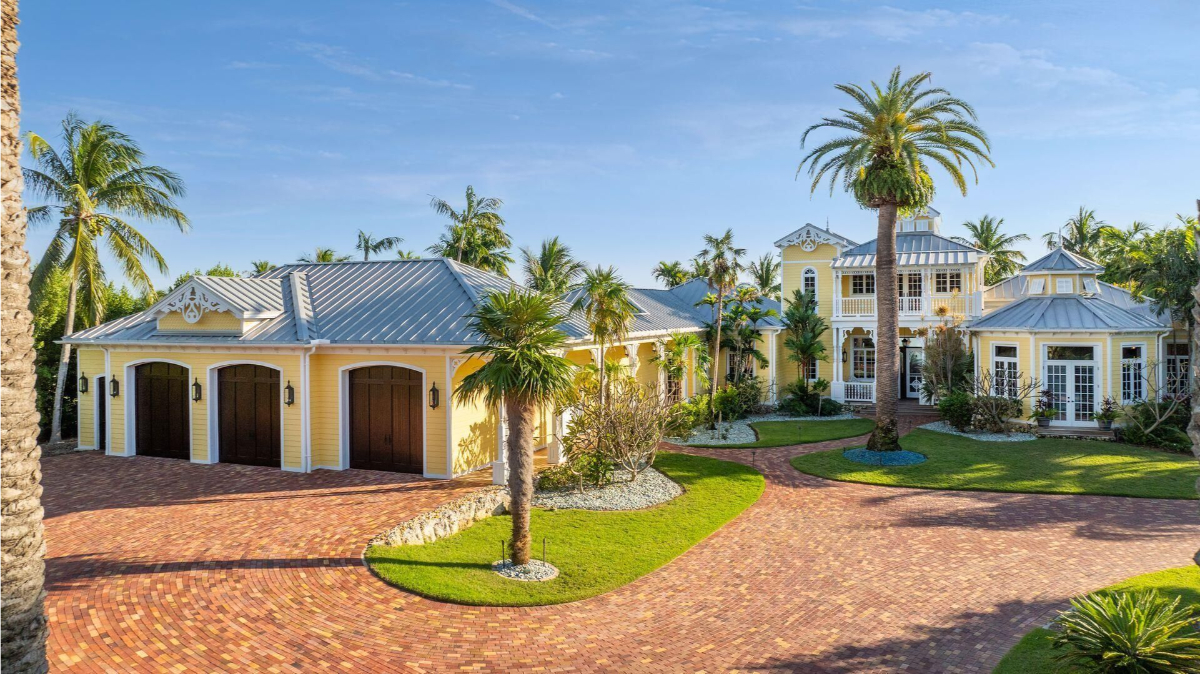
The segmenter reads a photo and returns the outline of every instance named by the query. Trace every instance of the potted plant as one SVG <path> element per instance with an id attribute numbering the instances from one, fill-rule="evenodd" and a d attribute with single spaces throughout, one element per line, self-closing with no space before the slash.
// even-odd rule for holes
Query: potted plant
<path id="1" fill-rule="evenodd" d="M 1058 415 L 1059 411 L 1054 406 L 1055 397 L 1053 392 L 1049 390 L 1042 390 L 1034 406 L 1030 419 L 1036 420 L 1038 427 L 1048 427 L 1052 419 Z"/>
<path id="2" fill-rule="evenodd" d="M 1111 430 L 1113 422 L 1117 417 L 1119 413 L 1120 407 L 1116 400 L 1110 397 L 1105 397 L 1102 401 L 1099 411 L 1093 414 L 1093 418 L 1097 423 L 1100 430 L 1107 431 Z"/>

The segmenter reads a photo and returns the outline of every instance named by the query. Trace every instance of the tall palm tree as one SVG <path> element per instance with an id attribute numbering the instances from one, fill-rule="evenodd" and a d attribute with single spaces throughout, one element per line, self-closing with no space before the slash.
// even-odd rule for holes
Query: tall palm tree
<path id="1" fill-rule="evenodd" d="M 507 249 L 513 244 L 504 229 L 505 222 L 497 212 L 503 204 L 502 199 L 491 197 L 477 197 L 472 186 L 468 185 L 465 194 L 466 206 L 460 211 L 456 210 L 445 200 L 431 196 L 431 206 L 435 212 L 448 218 L 450 222 L 436 243 L 427 249 L 430 253 L 503 275 L 514 261 Z"/>
<path id="2" fill-rule="evenodd" d="M 710 264 L 708 260 L 701 256 L 697 256 L 690 261 L 689 279 L 699 278 L 706 279 L 710 276 Z"/>
<path id="3" fill-rule="evenodd" d="M 262 274 L 271 271 L 278 266 L 266 260 L 256 260 L 251 262 L 251 274 L 254 275 Z"/>
<path id="4" fill-rule="evenodd" d="M 1130 276 L 1135 260 L 1141 252 L 1142 245 L 1153 230 L 1149 224 L 1134 220 L 1128 228 L 1122 230 L 1115 227 L 1107 227 L 1102 231 L 1097 261 L 1106 268 L 1102 277 L 1104 281 L 1122 284 L 1131 281 Z"/>
<path id="5" fill-rule="evenodd" d="M 71 112 L 62 123 L 62 148 L 58 153 L 42 136 L 30 132 L 27 137 L 35 168 L 22 169 L 29 193 L 50 203 L 28 209 L 29 220 L 34 226 L 54 222 L 56 229 L 47 250 L 33 272 L 32 289 L 36 297 L 49 274 L 59 267 L 67 268 L 70 281 L 63 337 L 72 335 L 81 291 L 89 325 L 103 321 L 105 274 L 100 255 L 102 247 L 120 264 L 123 274 L 135 290 L 151 293 L 154 287 L 144 264 L 150 262 L 159 273 L 167 273 L 166 261 L 148 239 L 124 218 L 170 222 L 182 232 L 189 231 L 189 221 L 174 201 L 185 194 L 184 184 L 176 174 L 162 167 L 145 164 L 143 152 L 135 141 L 111 125 L 100 122 L 85 123 Z M 71 348 L 63 344 L 55 390 L 50 442 L 61 442 L 62 400 Z"/>
<path id="6" fill-rule="evenodd" d="M 586 265 L 572 256 L 570 247 L 560 242 L 556 236 L 542 241 L 540 251 L 536 253 L 529 248 L 522 249 L 524 273 L 526 285 L 540 292 L 557 297 L 563 295 L 574 287 L 585 271 Z"/>
<path id="7" fill-rule="evenodd" d="M 395 236 L 384 237 L 376 239 L 371 233 L 367 233 L 360 229 L 357 233 L 357 240 L 355 249 L 363 253 L 363 261 L 369 261 L 371 255 L 391 250 L 403 242 L 403 237 Z"/>
<path id="8" fill-rule="evenodd" d="M 463 378 L 453 394 L 465 403 L 482 400 L 490 409 L 504 406 L 509 426 L 507 444 L 512 524 L 512 562 L 519 566 L 530 561 L 530 515 L 533 487 L 533 434 L 538 409 L 568 403 L 573 391 L 572 363 L 555 353 L 563 348 L 568 339 L 559 327 L 565 318 L 556 311 L 557 300 L 550 296 L 511 288 L 506 291 L 494 291 L 468 316 L 471 328 L 483 343 L 467 348 L 464 352 L 485 359 L 482 367 Z"/>
<path id="9" fill-rule="evenodd" d="M 600 355 L 598 365 L 604 365 L 608 346 L 624 340 L 638 310 L 629 298 L 630 286 L 622 280 L 613 267 L 603 268 L 598 266 L 594 269 L 586 270 L 579 286 L 580 293 L 571 306 L 571 312 L 581 312 L 587 321 Z M 599 367 L 599 390 L 602 401 L 606 398 L 605 367 Z"/>
<path id="10" fill-rule="evenodd" d="M 21 146 L 19 131 L 20 100 L 15 61 L 17 47 L 17 0 L 4 0 L 0 7 L 0 39 L 4 56 L 0 61 L 0 146 L 3 179 L 0 191 L 0 265 L 4 269 L 0 291 L 0 374 L 0 471 L 3 475 L 0 505 L 3 515 L 3 534 L 0 538 L 0 607 L 0 658 L 6 672 L 45 672 L 48 668 L 46 653 L 47 624 L 44 614 L 44 551 L 40 478 L 39 419 L 35 399 L 35 358 L 30 300 L 30 258 L 25 248 L 26 216 L 22 203 Z"/>
<path id="11" fill-rule="evenodd" d="M 1025 259 L 1025 255 L 1013 247 L 1019 242 L 1030 239 L 1026 234 L 1006 235 L 1001 232 L 1004 222 L 1004 218 L 995 218 L 989 215 L 984 215 L 976 221 L 965 221 L 962 226 L 970 233 L 971 237 L 951 237 L 956 241 L 984 251 L 989 257 L 984 272 L 985 284 L 991 286 L 1016 273 Z"/>
<path id="12" fill-rule="evenodd" d="M 660 261 L 658 265 L 653 269 L 652 274 L 655 279 L 661 281 L 669 289 L 674 288 L 687 282 L 691 277 L 690 272 L 678 261 Z"/>
<path id="13" fill-rule="evenodd" d="M 900 67 L 896 67 L 884 88 L 872 82 L 871 92 L 858 85 L 836 85 L 837 89 L 851 97 L 855 103 L 838 118 L 824 118 L 803 132 L 802 146 L 811 132 L 823 128 L 841 129 L 849 133 L 813 148 L 801 161 L 797 174 L 807 166 L 812 180 L 810 190 L 814 192 L 822 181 L 828 178 L 830 194 L 839 183 L 864 207 L 878 210 L 876 266 L 877 344 L 876 383 L 877 425 L 868 443 L 869 450 L 899 449 L 895 414 L 898 395 L 898 340 L 895 229 L 898 211 L 914 212 L 927 206 L 934 196 L 934 182 L 927 169 L 933 165 L 941 166 L 964 196 L 968 186 L 962 170 L 965 163 L 978 180 L 974 160 L 991 165 L 989 139 L 976 123 L 973 107 L 941 88 L 926 87 L 932 76 L 925 71 L 902 81 Z"/>
<path id="14" fill-rule="evenodd" d="M 781 288 L 780 276 L 782 267 L 782 263 L 775 255 L 768 253 L 763 255 L 756 261 L 752 261 L 748 266 L 748 271 L 753 281 L 763 295 L 776 300 L 780 300 Z"/>
<path id="15" fill-rule="evenodd" d="M 399 249 L 396 251 L 397 255 L 397 259 L 406 260 L 415 260 L 420 259 L 420 255 L 414 251 L 408 250 Z"/>
<path id="16" fill-rule="evenodd" d="M 711 364 L 709 410 L 711 415 L 715 420 L 715 400 L 718 378 L 722 327 L 725 303 L 729 294 L 736 285 L 742 266 L 740 258 L 746 254 L 746 249 L 734 247 L 732 229 L 727 229 L 722 236 L 704 235 L 705 247 L 695 259 L 704 261 L 707 267 L 707 283 L 715 296 L 714 313 L 715 328 L 711 351 L 714 355 Z"/>
<path id="17" fill-rule="evenodd" d="M 350 260 L 351 256 L 339 254 L 333 249 L 317 246 L 312 254 L 303 254 L 298 258 L 298 262 L 308 264 L 313 264 L 343 262 Z"/>
<path id="18" fill-rule="evenodd" d="M 1060 233 L 1050 233 L 1043 235 L 1043 240 L 1050 250 L 1060 246 L 1085 258 L 1094 260 L 1099 252 L 1105 233 L 1110 227 L 1096 216 L 1094 210 L 1081 206 L 1077 214 L 1066 221 L 1065 226 L 1065 231 Z"/>

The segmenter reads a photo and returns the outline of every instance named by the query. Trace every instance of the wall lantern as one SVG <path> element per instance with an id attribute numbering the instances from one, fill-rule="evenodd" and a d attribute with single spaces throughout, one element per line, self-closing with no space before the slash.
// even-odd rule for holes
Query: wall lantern
<path id="1" fill-rule="evenodd" d="M 903 348 L 907 348 L 910 342 L 909 338 L 901 338 L 900 343 Z"/>
<path id="2" fill-rule="evenodd" d="M 844 363 L 848 362 L 848 353 L 847 351 L 844 347 L 842 351 L 841 358 L 842 362 Z"/>
<path id="3" fill-rule="evenodd" d="M 120 394 L 120 386 L 119 381 L 115 378 L 113 378 L 110 383 L 110 393 L 111 397 L 118 397 Z"/>
<path id="4" fill-rule="evenodd" d="M 88 393 L 88 380 L 85 373 L 81 373 L 79 380 L 78 389 L 77 389 L 79 393 Z"/>
<path id="5" fill-rule="evenodd" d="M 440 393 L 435 382 L 429 390 L 429 405 L 431 409 L 437 409 L 440 403 Z"/>
<path id="6" fill-rule="evenodd" d="M 202 385 L 198 382 L 198 378 L 195 378 L 193 383 L 191 387 L 192 391 L 192 400 L 195 402 L 199 402 L 202 398 Z"/>
<path id="7" fill-rule="evenodd" d="M 284 389 L 284 405 L 290 406 L 294 404 L 294 388 L 291 384 L 289 379 Z"/>

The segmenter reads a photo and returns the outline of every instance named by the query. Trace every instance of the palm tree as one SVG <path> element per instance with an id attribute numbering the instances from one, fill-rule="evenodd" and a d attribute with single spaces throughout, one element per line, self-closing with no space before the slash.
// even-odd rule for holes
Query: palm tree
<path id="1" fill-rule="evenodd" d="M 787 305 L 782 318 L 784 329 L 784 346 L 788 351 L 788 359 L 797 365 L 797 381 L 802 392 L 808 392 L 808 382 L 806 373 L 813 362 L 826 360 L 826 349 L 822 336 L 828 330 L 824 320 L 818 313 L 816 298 L 812 292 L 797 288 L 793 292 L 793 297 Z"/>
<path id="2" fill-rule="evenodd" d="M 652 276 L 657 280 L 662 281 L 668 289 L 674 288 L 687 282 L 691 277 L 690 272 L 678 261 L 660 261 L 658 265 L 652 270 Z"/>
<path id="3" fill-rule="evenodd" d="M 869 450 L 899 449 L 895 415 L 898 395 L 898 341 L 895 230 L 898 211 L 915 212 L 929 205 L 934 195 L 934 182 L 927 169 L 932 165 L 941 166 L 964 196 L 968 186 L 962 171 L 964 162 L 978 179 L 973 159 L 992 165 L 986 133 L 974 123 L 975 114 L 971 106 L 940 88 L 923 88 L 932 76 L 926 71 L 902 81 L 898 66 L 884 88 L 872 82 L 870 92 L 858 85 L 835 85 L 854 100 L 854 109 L 845 109 L 842 117 L 824 119 L 806 130 L 802 137 L 802 146 L 811 132 L 824 127 L 846 130 L 848 134 L 821 144 L 804 156 L 797 173 L 807 168 L 812 180 L 810 190 L 814 192 L 822 181 L 828 178 L 830 194 L 839 183 L 864 207 L 878 210 L 876 266 L 877 326 L 877 425 L 868 443 Z"/>
<path id="4" fill-rule="evenodd" d="M 365 232 L 360 229 L 357 233 L 357 241 L 355 246 L 356 250 L 362 252 L 364 261 L 369 261 L 371 255 L 380 253 L 384 251 L 391 250 L 404 241 L 403 238 L 396 236 L 385 237 L 377 239 L 370 233 Z"/>
<path id="5" fill-rule="evenodd" d="M 638 308 L 629 300 L 630 286 L 622 280 L 613 267 L 603 268 L 598 266 L 591 270 L 586 270 L 579 286 L 580 292 L 571 307 L 571 312 L 581 312 L 587 321 L 600 354 L 598 365 L 605 364 L 608 345 L 622 341 L 627 334 Z M 602 401 L 606 398 L 605 377 L 605 367 L 599 367 L 599 390 Z"/>
<path id="6" fill-rule="evenodd" d="M 0 265 L 4 269 L 0 306 L 4 318 L 0 325 L 0 389 L 4 390 L 0 410 L 0 471 L 5 479 L 0 495 L 4 534 L 0 539 L 0 606 L 0 657 L 6 671 L 47 672 L 46 647 L 47 625 L 43 610 L 45 569 L 40 477 L 39 422 L 34 391 L 35 361 L 29 282 L 30 258 L 25 248 L 26 216 L 22 203 L 23 183 L 20 168 L 21 145 L 19 131 L 20 100 L 15 61 L 17 47 L 17 2 L 4 0 L 0 10 L 0 38 L 4 55 L 0 62 L 0 131 L 2 135 L 2 215 L 0 219 Z"/>
<path id="7" fill-rule="evenodd" d="M 350 260 L 351 256 L 338 254 L 334 249 L 321 247 L 317 246 L 312 254 L 303 254 L 298 258 L 298 262 L 308 264 L 316 264 L 342 262 Z"/>
<path id="8" fill-rule="evenodd" d="M 710 276 L 710 264 L 708 260 L 700 256 L 693 258 L 690 262 L 689 279 L 699 278 L 706 279 Z"/>
<path id="9" fill-rule="evenodd" d="M 705 342 L 693 333 L 671 333 L 667 342 L 660 341 L 661 349 L 661 355 L 656 355 L 652 359 L 667 375 L 679 382 L 685 381 L 687 372 L 687 360 L 689 352 L 696 352 L 698 361 L 700 352 L 707 349 Z"/>
<path id="10" fill-rule="evenodd" d="M 397 252 L 397 259 L 406 260 L 415 260 L 420 259 L 420 256 L 414 251 L 398 249 Z"/>
<path id="11" fill-rule="evenodd" d="M 254 275 L 263 274 L 276 268 L 278 266 L 266 260 L 256 260 L 251 262 L 251 274 Z"/>
<path id="12" fill-rule="evenodd" d="M 1026 234 L 1006 235 L 1000 231 L 1004 223 L 1004 218 L 994 218 L 989 215 L 984 215 L 976 221 L 967 221 L 962 224 L 970 234 L 970 238 L 962 237 L 951 237 L 956 241 L 984 251 L 989 257 L 984 272 L 984 283 L 989 286 L 994 285 L 1016 273 L 1025 259 L 1025 255 L 1013 247 L 1016 243 L 1030 239 Z"/>
<path id="13" fill-rule="evenodd" d="M 526 285 L 540 292 L 556 297 L 561 296 L 576 286 L 579 279 L 585 272 L 586 265 L 572 256 L 570 247 L 560 242 L 556 236 L 542 241 L 540 251 L 536 253 L 528 248 L 522 249 L 523 262 Z"/>
<path id="14" fill-rule="evenodd" d="M 472 186 L 468 185 L 465 192 L 466 207 L 461 211 L 457 211 L 445 200 L 431 196 L 431 207 L 439 214 L 447 217 L 451 221 L 436 243 L 427 249 L 430 253 L 503 275 L 507 273 L 507 267 L 515 261 L 506 251 L 513 243 L 503 228 L 505 223 L 502 217 L 496 212 L 503 204 L 502 200 L 492 197 L 477 197 Z"/>
<path id="15" fill-rule="evenodd" d="M 1105 268 L 1102 279 L 1109 282 L 1120 283 L 1128 283 L 1135 261 L 1152 229 L 1149 224 L 1139 221 L 1133 221 L 1129 227 L 1123 230 L 1115 227 L 1108 227 L 1102 230 L 1097 262 L 1101 263 Z"/>
<path id="16" fill-rule="evenodd" d="M 780 275 L 782 267 L 781 261 L 777 260 L 775 255 L 769 253 L 762 255 L 757 261 L 753 261 L 748 265 L 748 270 L 755 284 L 759 288 L 763 295 L 776 300 L 780 300 L 781 288 Z"/>
<path id="17" fill-rule="evenodd" d="M 1111 228 L 1104 222 L 1096 217 L 1094 210 L 1081 206 L 1077 214 L 1066 221 L 1065 225 L 1066 231 L 1061 233 L 1050 233 L 1043 235 L 1043 239 L 1049 249 L 1060 247 L 1093 261 L 1099 252 L 1105 232 Z"/>
<path id="18" fill-rule="evenodd" d="M 512 524 L 512 562 L 519 566 L 530 561 L 530 515 L 533 487 L 533 434 L 538 410 L 550 405 L 558 406 L 568 403 L 573 392 L 572 363 L 556 353 L 564 348 L 567 338 L 559 327 L 565 318 L 556 311 L 556 298 L 511 288 L 506 291 L 494 291 L 468 316 L 471 328 L 483 343 L 467 348 L 464 352 L 483 359 L 483 366 L 463 378 L 453 395 L 468 404 L 480 400 L 491 409 L 504 405 L 509 425 L 507 444 Z"/>
<path id="19" fill-rule="evenodd" d="M 722 327 L 725 301 L 737 282 L 738 275 L 742 269 L 740 258 L 746 253 L 745 249 L 734 247 L 732 230 L 728 228 L 722 236 L 704 235 L 705 247 L 695 259 L 704 261 L 707 266 L 707 282 L 715 297 L 715 328 L 711 352 L 715 354 L 711 363 L 709 410 L 711 416 L 715 419 L 715 400 L 718 378 Z"/>
<path id="20" fill-rule="evenodd" d="M 32 292 L 37 296 L 50 272 L 61 267 L 68 270 L 70 281 L 63 337 L 73 334 L 80 291 L 88 324 L 95 325 L 103 320 L 105 275 L 100 253 L 102 246 L 120 264 L 123 274 L 136 291 L 153 293 L 153 284 L 143 263 L 150 262 L 159 273 L 167 273 L 166 261 L 148 239 L 123 218 L 168 221 L 185 233 L 189 228 L 188 219 L 174 202 L 186 192 L 182 181 L 176 174 L 162 167 L 146 164 L 140 147 L 131 138 L 110 125 L 100 122 L 85 123 L 72 113 L 62 122 L 62 151 L 57 153 L 42 136 L 30 132 L 27 137 L 36 168 L 22 169 L 28 192 L 50 203 L 28 209 L 28 220 L 36 226 L 56 220 L 56 229 L 46 251 L 32 274 Z M 50 442 L 61 442 L 62 400 L 71 348 L 63 344 L 55 390 Z"/>

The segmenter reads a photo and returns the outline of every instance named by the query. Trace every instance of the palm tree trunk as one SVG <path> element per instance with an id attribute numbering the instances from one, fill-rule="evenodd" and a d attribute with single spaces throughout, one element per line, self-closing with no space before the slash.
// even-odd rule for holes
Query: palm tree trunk
<path id="1" fill-rule="evenodd" d="M 62 408 L 66 379 L 69 369 L 71 346 L 63 343 L 61 350 L 56 382 L 52 418 L 51 432 L 49 442 L 53 444 L 62 442 Z M 68 289 L 68 298 L 63 337 L 68 337 L 73 334 L 78 292 L 78 280 L 73 278 Z"/>
<path id="2" fill-rule="evenodd" d="M 875 287 L 876 285 L 877 324 L 875 344 L 876 350 L 876 374 L 875 378 L 877 425 L 868 441 L 867 448 L 880 451 L 899 449 L 896 415 L 898 392 L 898 340 L 897 285 L 895 245 L 895 227 L 897 216 L 896 204 L 884 204 L 879 208 L 878 219 Z"/>
<path id="3" fill-rule="evenodd" d="M 599 389 L 598 394 L 600 398 L 601 407 L 605 404 L 606 392 L 605 384 L 606 348 L 604 340 L 598 340 L 599 353 L 598 362 L 598 379 Z"/>
<path id="4" fill-rule="evenodd" d="M 713 352 L 714 356 L 710 365 L 710 415 L 713 419 L 713 423 L 712 428 L 715 428 L 715 396 L 717 388 L 717 378 L 719 370 L 720 353 L 721 333 L 723 318 L 723 308 L 724 286 L 718 288 L 719 294 L 716 306 L 716 317 L 714 320 L 716 328 Z"/>
<path id="5" fill-rule="evenodd" d="M 529 563 L 531 546 L 530 519 L 534 472 L 533 439 L 535 406 L 527 400 L 517 396 L 506 396 L 505 403 L 509 426 L 508 446 L 510 506 L 512 522 L 512 559 L 514 564 L 521 565 Z"/>
<path id="6" fill-rule="evenodd" d="M 32 318 L 29 309 L 30 262 L 25 246 L 26 217 L 21 198 L 23 183 L 19 162 L 21 147 L 19 132 L 20 101 L 15 59 L 18 44 L 16 30 L 17 0 L 3 0 L 0 10 L 3 43 L 0 71 L 2 147 L 0 163 L 0 203 L 3 215 L 0 225 L 0 340 L 0 482 L 0 632 L 0 658 L 5 672 L 47 672 L 46 647 L 47 628 L 43 610 L 45 569 L 40 477 L 40 450 L 37 443 L 39 417 L 36 406 Z"/>

